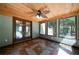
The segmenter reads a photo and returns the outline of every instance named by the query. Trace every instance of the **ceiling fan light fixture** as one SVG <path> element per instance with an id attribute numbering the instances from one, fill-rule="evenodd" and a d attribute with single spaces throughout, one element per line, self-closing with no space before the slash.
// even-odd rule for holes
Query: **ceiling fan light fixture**
<path id="1" fill-rule="evenodd" d="M 41 19 L 44 17 L 41 15 L 36 15 L 36 18 Z"/>

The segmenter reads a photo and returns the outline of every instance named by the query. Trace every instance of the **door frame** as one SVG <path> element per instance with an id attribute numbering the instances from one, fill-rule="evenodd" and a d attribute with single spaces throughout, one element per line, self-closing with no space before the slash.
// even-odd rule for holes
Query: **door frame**
<path id="1" fill-rule="evenodd" d="M 32 21 L 30 21 L 16 17 L 13 17 L 13 44 L 20 42 L 22 42 L 28 39 L 31 39 L 32 37 Z M 22 21 L 23 23 L 22 31 L 23 30 L 24 30 L 24 28 L 25 22 L 29 22 L 30 24 L 30 36 L 28 37 L 24 37 L 24 31 L 23 32 L 23 38 L 20 38 L 22 39 L 17 41 L 16 38 L 16 20 Z"/>

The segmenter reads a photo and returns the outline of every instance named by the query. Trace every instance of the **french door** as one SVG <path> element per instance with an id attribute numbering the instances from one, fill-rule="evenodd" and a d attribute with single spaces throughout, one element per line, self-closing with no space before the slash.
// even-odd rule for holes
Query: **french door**
<path id="1" fill-rule="evenodd" d="M 14 37 L 14 42 L 19 42 L 20 41 L 27 40 L 27 38 L 31 38 L 31 32 L 32 34 L 31 30 L 32 32 L 31 25 L 31 21 L 27 21 L 23 19 L 17 18 L 14 17 L 13 22 L 13 27 L 14 31 L 13 29 Z"/>

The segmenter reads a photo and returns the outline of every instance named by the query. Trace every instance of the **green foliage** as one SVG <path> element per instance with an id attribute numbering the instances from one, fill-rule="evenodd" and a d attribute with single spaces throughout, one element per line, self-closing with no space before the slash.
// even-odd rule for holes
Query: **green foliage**
<path id="1" fill-rule="evenodd" d="M 48 22 L 48 27 L 51 27 L 56 26 L 56 22 Z"/>
<path id="2" fill-rule="evenodd" d="M 61 19 L 60 22 L 61 26 L 60 27 L 61 33 L 64 33 L 65 35 L 68 33 L 68 29 L 69 31 L 71 27 L 71 32 L 70 30 L 72 36 L 72 32 L 75 28 L 75 17 L 69 17 L 71 18 Z"/>
<path id="3" fill-rule="evenodd" d="M 65 24 L 72 25 L 76 24 L 75 23 L 75 17 L 72 17 L 64 19 Z"/>

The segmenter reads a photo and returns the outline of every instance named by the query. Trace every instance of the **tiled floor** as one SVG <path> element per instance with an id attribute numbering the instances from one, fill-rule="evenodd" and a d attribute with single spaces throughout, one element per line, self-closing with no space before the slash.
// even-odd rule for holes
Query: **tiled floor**
<path id="1" fill-rule="evenodd" d="M 49 40 L 39 39 L 35 39 L 35 40 L 23 42 L 18 44 L 13 45 L 15 46 L 10 46 L 3 48 L 0 49 L 0 54 L 2 55 L 6 55 L 4 54 L 9 55 L 78 55 L 79 53 L 79 48 L 72 47 L 67 45 L 54 42 L 48 41 Z"/>

